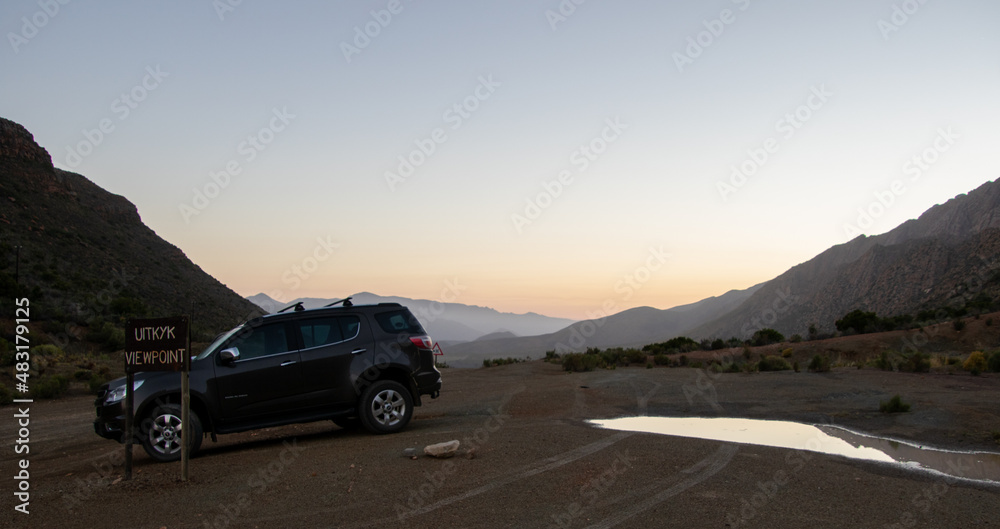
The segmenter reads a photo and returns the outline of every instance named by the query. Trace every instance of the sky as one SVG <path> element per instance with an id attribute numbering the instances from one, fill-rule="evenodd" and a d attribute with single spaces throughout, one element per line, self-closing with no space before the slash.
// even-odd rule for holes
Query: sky
<path id="1" fill-rule="evenodd" d="M 990 0 L 762 0 L 333 1 L 193 0 L 176 2 L 9 0 L 0 3 L 0 115 L 24 125 L 60 166 L 134 202 L 144 222 L 206 271 L 243 296 L 264 292 L 281 301 L 303 297 L 340 297 L 363 291 L 579 319 L 640 306 L 668 308 L 755 285 L 856 236 L 884 233 L 933 206 L 1000 177 L 1000 31 L 1000 3 Z"/>

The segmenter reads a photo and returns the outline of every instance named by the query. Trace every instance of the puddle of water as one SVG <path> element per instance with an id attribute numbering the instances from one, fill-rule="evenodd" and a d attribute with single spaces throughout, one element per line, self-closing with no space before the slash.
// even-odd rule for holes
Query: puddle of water
<path id="1" fill-rule="evenodd" d="M 963 479 L 1000 483 L 1000 454 L 987 452 L 960 452 L 935 449 L 889 439 L 874 437 L 832 426 L 816 426 L 793 422 L 730 418 L 695 418 L 631 417 L 605 420 L 593 420 L 589 422 L 603 428 L 625 431 L 642 432 L 809 451 L 842 456 L 855 459 L 895 464 Z"/>

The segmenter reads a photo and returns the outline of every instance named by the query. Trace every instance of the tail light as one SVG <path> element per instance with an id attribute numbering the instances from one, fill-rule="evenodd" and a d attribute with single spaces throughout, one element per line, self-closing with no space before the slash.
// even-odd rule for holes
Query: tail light
<path id="1" fill-rule="evenodd" d="M 416 336 L 410 337 L 410 341 L 417 347 L 421 349 L 433 349 L 434 343 L 430 336 L 426 335 Z"/>

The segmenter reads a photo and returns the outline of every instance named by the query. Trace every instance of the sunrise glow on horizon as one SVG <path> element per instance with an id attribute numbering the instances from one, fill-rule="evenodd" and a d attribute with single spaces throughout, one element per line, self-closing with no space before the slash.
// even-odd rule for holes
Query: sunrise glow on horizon
<path id="1" fill-rule="evenodd" d="M 445 301 L 576 319 L 643 306 L 665 309 L 764 282 L 859 234 L 876 235 L 1000 176 L 1000 98 L 1000 34 L 995 30 L 1000 4 L 986 0 L 927 2 L 908 0 L 813 2 L 738 0 L 663 2 L 424 2 L 405 0 L 264 3 L 225 1 L 154 4 L 70 2 L 49 15 L 33 0 L 0 5 L 0 28 L 7 37 L 0 53 L 0 115 L 25 126 L 60 168 L 73 171 L 136 204 L 144 222 L 208 273 L 245 297 L 263 292 L 283 302 L 302 297 L 339 298 L 359 292 Z"/>

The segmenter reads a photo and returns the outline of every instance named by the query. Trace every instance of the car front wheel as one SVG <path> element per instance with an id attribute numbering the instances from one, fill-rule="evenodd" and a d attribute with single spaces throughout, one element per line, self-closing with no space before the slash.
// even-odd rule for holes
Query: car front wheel
<path id="1" fill-rule="evenodd" d="M 189 413 L 189 426 L 190 432 L 182 432 L 181 409 L 179 405 L 171 404 L 164 404 L 155 407 L 144 422 L 142 426 L 142 445 L 149 456 L 158 461 L 165 462 L 175 461 L 181 459 L 181 443 L 183 439 L 188 438 L 189 456 L 194 454 L 200 447 L 202 439 L 202 428 L 199 417 L 192 409 Z"/>
<path id="2" fill-rule="evenodd" d="M 359 407 L 359 415 L 362 423 L 366 429 L 375 434 L 395 433 L 403 429 L 409 422 L 413 412 L 413 401 L 409 390 L 397 382 L 388 380 L 383 380 L 374 383 L 364 391 Z"/>

